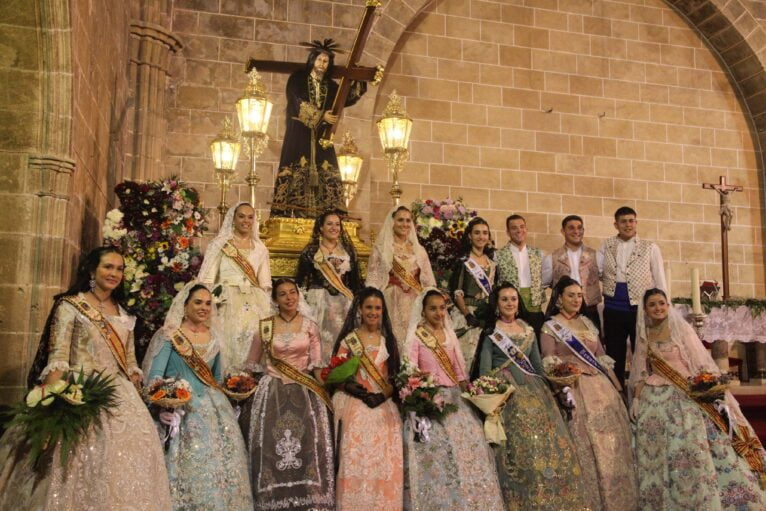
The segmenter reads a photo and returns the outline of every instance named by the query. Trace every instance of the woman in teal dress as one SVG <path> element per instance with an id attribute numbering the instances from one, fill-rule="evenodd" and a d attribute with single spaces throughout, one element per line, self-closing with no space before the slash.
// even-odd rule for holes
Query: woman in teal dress
<path id="1" fill-rule="evenodd" d="M 728 418 L 720 414 L 713 405 L 696 403 L 685 391 L 686 379 L 703 371 L 718 375 L 719 370 L 690 325 L 671 306 L 664 292 L 658 289 L 651 289 L 644 294 L 643 309 L 637 317 L 637 343 L 629 383 L 634 395 L 631 408 L 631 417 L 636 423 L 636 442 L 639 488 L 639 509 L 649 511 L 686 511 L 707 510 L 752 511 L 766 509 L 766 494 L 759 485 L 765 461 L 763 447 L 729 391 L 715 404 L 728 409 Z M 733 422 L 736 431 L 730 436 L 727 429 Z"/>
<path id="2" fill-rule="evenodd" d="M 484 330 L 477 356 L 479 361 L 472 376 L 491 375 L 507 379 L 516 389 L 502 410 L 502 419 L 507 438 L 505 444 L 495 446 L 495 458 L 503 497 L 507 511 L 556 511 L 564 509 L 579 510 L 586 509 L 584 491 L 581 485 L 581 470 L 573 443 L 559 408 L 544 377 L 536 338 L 532 327 L 519 318 L 526 314 L 515 287 L 506 282 L 494 288 L 490 298 L 490 309 L 495 322 Z"/>
<path id="3" fill-rule="evenodd" d="M 219 383 L 221 379 L 221 369 L 219 335 L 210 291 L 203 285 L 191 281 L 175 298 L 166 318 L 164 326 L 154 336 L 144 361 L 145 382 L 150 385 L 156 378 L 175 378 L 187 380 L 191 387 L 192 400 L 182 411 L 159 413 L 160 422 L 169 426 L 180 421 L 178 432 L 169 439 L 165 459 L 170 484 L 173 509 L 238 510 L 252 510 L 253 506 L 245 445 L 233 410 Z"/>

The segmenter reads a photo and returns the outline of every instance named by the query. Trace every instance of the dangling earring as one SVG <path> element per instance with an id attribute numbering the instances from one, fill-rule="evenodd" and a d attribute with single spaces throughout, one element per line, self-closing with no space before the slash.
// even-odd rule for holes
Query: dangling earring
<path id="1" fill-rule="evenodd" d="M 94 293 L 96 286 L 96 281 L 93 275 L 90 279 L 89 282 L 89 287 L 91 292 Z"/>
<path id="2" fill-rule="evenodd" d="M 557 308 L 561 309 L 563 307 L 563 303 L 561 299 L 559 299 L 561 298 L 557 299 L 556 304 L 555 304 Z"/>

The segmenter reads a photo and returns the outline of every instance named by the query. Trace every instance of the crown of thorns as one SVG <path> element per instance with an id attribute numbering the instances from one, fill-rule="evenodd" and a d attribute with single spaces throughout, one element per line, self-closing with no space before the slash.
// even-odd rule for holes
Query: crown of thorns
<path id="1" fill-rule="evenodd" d="M 309 48 L 316 50 L 334 54 L 341 54 L 346 53 L 342 50 L 340 50 L 340 45 L 331 38 L 329 38 L 322 41 L 318 40 L 314 40 L 310 42 L 301 42 L 300 45 Z"/>

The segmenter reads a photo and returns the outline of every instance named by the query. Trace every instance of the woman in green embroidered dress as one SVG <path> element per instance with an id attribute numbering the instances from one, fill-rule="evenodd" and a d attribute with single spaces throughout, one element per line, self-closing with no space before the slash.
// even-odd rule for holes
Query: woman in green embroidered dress
<path id="1" fill-rule="evenodd" d="M 532 327 L 520 318 L 525 317 L 525 310 L 515 287 L 507 282 L 494 288 L 490 298 L 490 320 L 494 320 L 483 333 L 473 377 L 490 374 L 504 378 L 517 388 L 501 412 L 507 439 L 504 445 L 495 446 L 496 462 L 503 497 L 508 511 L 534 510 L 549 511 L 587 509 L 584 492 L 581 482 L 581 470 L 572 440 L 559 408 L 543 375 L 537 341 Z M 510 359 L 508 354 L 489 336 L 498 331 L 511 340 L 527 358 L 526 371 Z"/>
<path id="2" fill-rule="evenodd" d="M 464 232 L 461 244 L 461 256 L 453 267 L 449 284 L 449 290 L 455 305 L 451 311 L 451 318 L 455 332 L 458 336 L 461 350 L 467 367 L 473 367 L 475 363 L 474 358 L 482 331 L 482 323 L 492 287 L 494 285 L 496 264 L 493 259 L 494 248 L 488 223 L 479 216 L 470 221 Z"/>

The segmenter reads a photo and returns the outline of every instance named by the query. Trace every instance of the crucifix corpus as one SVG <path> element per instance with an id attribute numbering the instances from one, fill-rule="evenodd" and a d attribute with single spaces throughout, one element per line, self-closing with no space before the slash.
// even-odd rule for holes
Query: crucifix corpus
<path id="1" fill-rule="evenodd" d="M 250 59 L 247 65 L 247 72 L 256 69 L 261 72 L 290 73 L 286 88 L 287 102 L 286 127 L 272 202 L 272 216 L 312 218 L 326 209 L 345 210 L 341 180 L 333 144 L 333 137 L 344 107 L 352 105 L 366 92 L 366 82 L 379 83 L 383 75 L 383 67 L 364 67 L 358 65 L 373 24 L 375 11 L 380 5 L 379 0 L 367 0 L 363 15 L 345 66 L 334 66 L 335 55 L 341 52 L 337 44 L 331 39 L 301 43 L 310 49 L 307 62 L 284 62 Z M 337 84 L 332 78 L 340 79 Z"/>
<path id="2" fill-rule="evenodd" d="M 719 212 L 721 219 L 722 264 L 723 284 L 723 300 L 730 299 L 729 288 L 728 248 L 728 233 L 731 229 L 731 225 L 733 213 L 730 206 L 730 193 L 744 191 L 742 186 L 726 184 L 726 176 L 719 176 L 719 183 L 702 183 L 703 189 L 711 189 L 716 191 L 720 196 L 720 208 Z"/>

